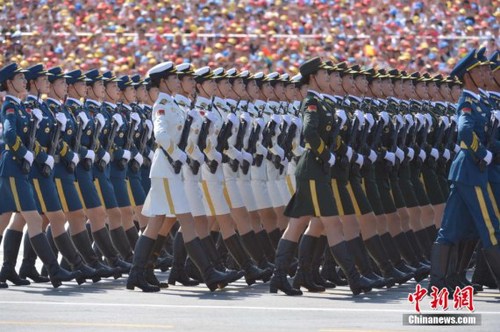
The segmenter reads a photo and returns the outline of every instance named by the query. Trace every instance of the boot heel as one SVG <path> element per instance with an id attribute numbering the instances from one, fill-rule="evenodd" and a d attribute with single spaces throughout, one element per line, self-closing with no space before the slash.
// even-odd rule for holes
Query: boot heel
<path id="1" fill-rule="evenodd" d="M 51 285 L 52 283 L 53 288 L 57 288 L 61 286 L 63 284 L 60 281 L 56 280 L 51 280 Z"/>
<path id="2" fill-rule="evenodd" d="M 92 279 L 93 283 L 97 283 L 97 282 L 101 281 L 101 277 L 97 276 L 94 276 Z"/>
<path id="3" fill-rule="evenodd" d="M 135 286 L 132 284 L 127 283 L 126 285 L 126 289 L 131 290 L 135 290 Z"/>
<path id="4" fill-rule="evenodd" d="M 87 280 L 83 277 L 80 277 L 75 279 L 78 285 L 84 284 L 86 281 Z"/>
<path id="5" fill-rule="evenodd" d="M 211 292 L 213 292 L 218 288 L 218 284 L 208 284 L 207 286 Z"/>
<path id="6" fill-rule="evenodd" d="M 276 294 L 277 292 L 278 294 L 278 288 L 276 286 L 272 285 L 270 287 L 270 293 Z"/>
<path id="7" fill-rule="evenodd" d="M 250 286 L 256 283 L 256 280 L 254 279 L 247 279 L 245 278 L 247 285 Z"/>

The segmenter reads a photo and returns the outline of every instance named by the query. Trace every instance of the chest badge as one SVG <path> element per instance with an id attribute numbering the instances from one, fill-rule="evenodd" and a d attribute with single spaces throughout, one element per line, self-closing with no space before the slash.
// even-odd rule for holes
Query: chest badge
<path id="1" fill-rule="evenodd" d="M 89 136 L 92 134 L 92 130 L 90 129 L 88 129 L 86 133 L 88 137 Z"/>
<path id="2" fill-rule="evenodd" d="M 44 131 L 47 135 L 50 131 L 50 127 L 46 127 Z"/>
<path id="3" fill-rule="evenodd" d="M 72 129 L 68 129 L 66 133 L 68 134 L 66 135 L 71 135 L 73 133 Z"/>
<path id="4" fill-rule="evenodd" d="M 327 125 L 325 129 L 325 130 L 329 132 L 330 130 L 331 132 L 332 126 L 331 125 Z"/>
<path id="5" fill-rule="evenodd" d="M 28 127 L 23 127 L 23 132 L 26 133 L 28 132 Z"/>
<path id="6" fill-rule="evenodd" d="M 124 137 L 124 133 L 122 132 L 120 132 L 119 135 L 120 138 L 123 138 Z"/>

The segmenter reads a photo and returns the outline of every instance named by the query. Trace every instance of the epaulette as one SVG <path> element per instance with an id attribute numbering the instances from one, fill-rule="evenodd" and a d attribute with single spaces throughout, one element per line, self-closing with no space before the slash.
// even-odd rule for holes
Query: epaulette
<path id="1" fill-rule="evenodd" d="M 164 105 L 165 105 L 169 102 L 168 101 L 167 99 L 162 99 L 159 103 L 159 104 Z"/>

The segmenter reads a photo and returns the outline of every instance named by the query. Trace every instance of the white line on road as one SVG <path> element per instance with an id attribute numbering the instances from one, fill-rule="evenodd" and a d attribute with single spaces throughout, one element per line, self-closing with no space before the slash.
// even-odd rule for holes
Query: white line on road
<path id="1" fill-rule="evenodd" d="M 384 313 L 388 312 L 399 313 L 409 313 L 409 310 L 393 309 L 380 309 L 358 308 L 336 308 L 314 307 L 264 307 L 242 306 L 200 305 L 183 305 L 161 304 L 143 304 L 121 303 L 101 303 L 79 302 L 69 302 L 16 301 L 0 301 L 0 304 L 11 305 L 17 304 L 20 305 L 40 305 L 45 306 L 49 305 L 58 306 L 80 306 L 103 307 L 155 308 L 176 309 L 214 309 L 237 310 L 279 311 L 298 311 L 302 312 L 307 311 L 317 312 L 321 311 L 326 312 L 377 312 Z M 478 312 L 478 314 L 496 315 L 500 315 L 500 312 Z M 435 313 L 435 311 L 422 312 L 425 313 Z M 462 312 L 457 311 L 457 314 Z"/>

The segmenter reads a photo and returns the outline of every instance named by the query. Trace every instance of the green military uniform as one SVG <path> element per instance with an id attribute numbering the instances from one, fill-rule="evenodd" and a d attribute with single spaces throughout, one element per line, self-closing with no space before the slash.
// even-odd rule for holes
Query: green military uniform
<path id="1" fill-rule="evenodd" d="M 285 213 L 286 216 L 296 218 L 304 216 L 333 216 L 338 214 L 331 186 L 330 167 L 327 166 L 331 156 L 329 148 L 334 141 L 332 133 L 335 126 L 335 122 L 334 113 L 330 110 L 325 108 L 322 97 L 319 93 L 313 91 L 309 91 L 304 101 L 302 110 L 303 114 L 303 133 L 306 144 L 306 151 L 301 157 L 297 165 L 296 173 L 297 189 L 286 208 Z"/>

